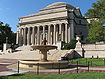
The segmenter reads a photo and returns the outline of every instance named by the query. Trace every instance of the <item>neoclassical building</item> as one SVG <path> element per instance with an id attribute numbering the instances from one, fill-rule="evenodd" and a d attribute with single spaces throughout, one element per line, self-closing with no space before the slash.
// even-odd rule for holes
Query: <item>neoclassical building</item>
<path id="1" fill-rule="evenodd" d="M 67 43 L 70 42 L 71 39 L 75 37 L 76 34 L 81 34 L 83 37 L 84 39 L 87 35 L 88 30 L 87 25 L 87 21 L 82 15 L 79 8 L 73 6 L 63 2 L 57 2 L 55 3 L 54 3 L 42 9 L 40 9 L 40 12 L 33 14 L 32 14 L 25 16 L 19 18 L 19 24 L 17 28 L 18 28 L 16 42 L 16 44 L 19 44 L 19 46 L 28 45 L 39 45 L 41 44 L 41 40 L 44 39 L 45 36 L 47 40 L 49 42 L 46 42 L 50 45 L 58 45 L 56 44 L 62 41 Z"/>

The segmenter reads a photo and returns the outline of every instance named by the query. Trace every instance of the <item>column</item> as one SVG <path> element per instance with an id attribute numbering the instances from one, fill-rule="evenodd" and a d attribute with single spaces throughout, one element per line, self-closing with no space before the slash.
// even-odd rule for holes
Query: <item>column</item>
<path id="1" fill-rule="evenodd" d="M 43 26 L 43 40 L 45 37 L 45 26 Z"/>
<path id="2" fill-rule="evenodd" d="M 56 44 L 56 25 L 54 23 L 54 30 L 53 28 L 54 32 L 53 35 L 53 39 L 54 43 L 52 44 Z"/>
<path id="3" fill-rule="evenodd" d="M 62 24 L 59 24 L 59 33 L 60 37 L 59 41 L 63 40 L 62 39 L 62 26 L 61 28 Z"/>
<path id="4" fill-rule="evenodd" d="M 26 45 L 26 29 L 25 27 L 23 31 L 24 31 L 23 41 L 23 45 Z"/>
<path id="5" fill-rule="evenodd" d="M 48 44 L 51 44 L 51 28 L 52 27 L 48 26 Z"/>
<path id="6" fill-rule="evenodd" d="M 31 37 L 32 41 L 32 45 L 35 45 L 35 28 L 33 26 L 32 31 L 32 39 Z"/>
<path id="7" fill-rule="evenodd" d="M 70 21 L 71 31 L 71 38 L 74 38 L 74 31 L 73 20 Z"/>
<path id="8" fill-rule="evenodd" d="M 58 30 L 58 26 L 56 26 L 56 42 L 58 42 L 58 34 L 59 36 L 58 32 L 59 34 Z"/>
<path id="9" fill-rule="evenodd" d="M 41 33 L 39 34 L 40 40 L 39 44 L 40 46 L 43 39 L 43 33 Z"/>
<path id="10" fill-rule="evenodd" d="M 68 44 L 70 42 L 71 38 L 71 28 L 69 23 L 68 28 Z"/>
<path id="11" fill-rule="evenodd" d="M 35 45 L 37 45 L 37 34 L 35 34 Z"/>
<path id="12" fill-rule="evenodd" d="M 53 32 L 51 30 L 51 38 L 50 43 L 52 46 L 53 42 Z M 52 29 L 52 28 L 51 27 L 51 29 Z"/>
<path id="13" fill-rule="evenodd" d="M 59 34 L 61 34 L 61 24 L 59 24 Z"/>
<path id="14" fill-rule="evenodd" d="M 31 38 L 30 33 L 30 27 L 28 28 L 27 39 L 27 45 L 30 45 L 30 40 L 31 42 L 30 36 Z"/>
<path id="15" fill-rule="evenodd" d="M 68 24 L 65 24 L 65 41 L 67 44 L 68 40 Z"/>
<path id="16" fill-rule="evenodd" d="M 22 28 L 19 28 L 19 46 L 23 45 L 22 44 Z"/>
<path id="17" fill-rule="evenodd" d="M 61 41 L 65 41 L 63 39 L 64 35 L 63 37 L 64 33 L 64 26 L 62 24 L 61 35 Z"/>
<path id="18" fill-rule="evenodd" d="M 48 45 L 48 32 L 47 30 L 46 37 L 47 43 Z"/>
<path id="19" fill-rule="evenodd" d="M 19 31 L 17 31 L 16 36 L 16 44 L 19 44 Z"/>
<path id="20" fill-rule="evenodd" d="M 22 27 L 22 34 L 21 38 L 22 38 L 21 44 L 23 45 L 24 41 L 24 29 Z"/>
<path id="21" fill-rule="evenodd" d="M 37 45 L 41 44 L 40 43 L 40 39 L 39 30 L 39 25 L 37 28 Z"/>
<path id="22" fill-rule="evenodd" d="M 64 43 L 65 39 L 65 25 L 63 25 L 62 37 L 62 40 Z"/>

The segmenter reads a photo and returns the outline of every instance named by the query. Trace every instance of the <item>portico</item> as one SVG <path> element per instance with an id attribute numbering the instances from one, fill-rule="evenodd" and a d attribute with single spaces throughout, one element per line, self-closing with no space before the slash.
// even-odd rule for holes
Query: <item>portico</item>
<path id="1" fill-rule="evenodd" d="M 41 40 L 45 39 L 44 38 L 45 36 L 48 42 L 46 43 L 50 45 L 50 44 L 57 45 L 55 44 L 59 41 L 63 41 L 67 43 L 68 42 L 70 42 L 70 37 L 68 37 L 68 33 L 71 33 L 70 29 L 67 28 L 70 28 L 67 23 L 61 23 L 59 24 L 54 24 L 46 25 L 36 26 L 32 26 L 28 27 L 30 26 L 27 27 L 19 28 L 19 31 L 17 33 L 17 40 L 20 40 L 16 42 L 20 44 L 18 45 L 40 45 L 41 44 Z"/>

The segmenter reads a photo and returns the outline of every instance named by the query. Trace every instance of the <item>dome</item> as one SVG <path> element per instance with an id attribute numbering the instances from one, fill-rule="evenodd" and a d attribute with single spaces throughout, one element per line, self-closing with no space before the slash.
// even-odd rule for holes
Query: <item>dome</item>
<path id="1" fill-rule="evenodd" d="M 55 3 L 51 3 L 53 4 L 46 6 L 48 7 L 52 7 L 62 5 L 69 5 L 67 3 L 61 2 L 57 2 Z"/>
<path id="2" fill-rule="evenodd" d="M 53 3 L 42 9 L 39 10 L 41 11 L 48 10 L 49 9 L 62 7 L 66 7 L 66 6 L 72 9 L 72 8 L 76 8 L 75 7 L 71 5 L 64 2 L 57 2 Z"/>

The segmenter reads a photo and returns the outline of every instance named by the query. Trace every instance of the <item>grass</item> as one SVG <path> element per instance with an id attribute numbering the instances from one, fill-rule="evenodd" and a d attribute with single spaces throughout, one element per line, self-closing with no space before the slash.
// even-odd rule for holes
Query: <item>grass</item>
<path id="1" fill-rule="evenodd" d="M 0 79 L 105 79 L 105 73 L 99 72 L 84 72 L 86 73 L 81 73 L 75 74 L 77 73 L 73 74 L 45 74 L 41 75 L 27 74 L 20 74 L 9 76 L 0 77 Z"/>
<path id="2" fill-rule="evenodd" d="M 97 58 L 99 59 L 95 58 L 91 59 L 92 58 L 81 58 L 77 59 L 74 59 L 70 60 L 71 64 L 77 64 L 77 60 L 79 64 L 84 65 L 88 65 L 88 61 L 89 63 L 89 65 L 92 66 L 105 66 L 105 63 L 104 58 Z"/>

